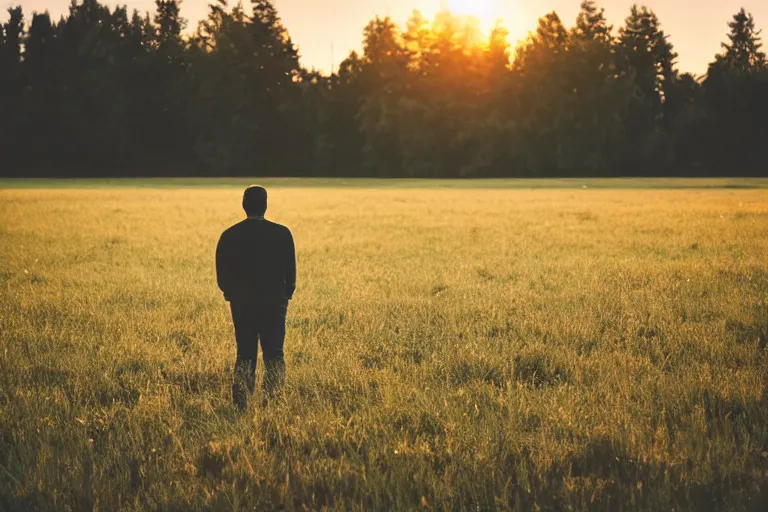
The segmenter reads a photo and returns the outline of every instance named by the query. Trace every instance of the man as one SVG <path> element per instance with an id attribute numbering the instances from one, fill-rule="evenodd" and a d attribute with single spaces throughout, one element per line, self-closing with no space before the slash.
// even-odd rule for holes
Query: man
<path id="1" fill-rule="evenodd" d="M 249 395 L 254 391 L 258 345 L 260 339 L 265 369 L 264 386 L 267 397 L 272 397 L 283 384 L 285 372 L 283 347 L 286 330 L 285 326 L 288 301 L 292 299 L 296 285 L 296 265 L 294 241 L 290 230 L 286 227 L 269 221 L 264 218 L 267 207 L 267 191 L 258 185 L 246 188 L 243 198 L 243 207 L 247 215 L 246 219 L 226 230 L 222 235 L 217 246 L 216 257 L 217 282 L 226 300 L 230 302 L 236 338 L 237 350 L 234 381 L 232 390 L 234 403 L 241 411 L 246 409 Z"/>

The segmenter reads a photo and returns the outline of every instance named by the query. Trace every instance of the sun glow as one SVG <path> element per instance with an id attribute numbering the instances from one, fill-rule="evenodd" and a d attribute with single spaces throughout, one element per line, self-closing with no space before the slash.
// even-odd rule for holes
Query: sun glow
<path id="1" fill-rule="evenodd" d="M 531 15 L 522 3 L 514 0 L 416 0 L 415 5 L 417 10 L 429 20 L 434 20 L 439 11 L 444 9 L 461 18 L 468 18 L 475 20 L 473 24 L 479 29 L 481 39 L 486 40 L 497 25 L 508 31 L 508 40 L 513 47 L 520 40 L 524 40 L 531 27 L 535 27 L 537 17 Z"/>
<path id="2" fill-rule="evenodd" d="M 467 16 L 475 18 L 479 21 L 482 28 L 485 32 L 490 31 L 496 22 L 501 17 L 499 12 L 495 12 L 495 1 L 491 0 L 447 0 L 444 5 L 453 13 L 460 16 Z"/>

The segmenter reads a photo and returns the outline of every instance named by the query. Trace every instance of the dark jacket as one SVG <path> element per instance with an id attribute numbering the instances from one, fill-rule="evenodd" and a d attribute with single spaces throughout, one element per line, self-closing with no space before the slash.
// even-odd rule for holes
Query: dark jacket
<path id="1" fill-rule="evenodd" d="M 249 218 L 227 229 L 220 238 L 216 252 L 217 282 L 227 301 L 248 302 L 267 304 L 284 304 L 292 298 L 296 285 L 296 263 L 294 242 L 290 230 L 286 227 L 266 220 Z"/>

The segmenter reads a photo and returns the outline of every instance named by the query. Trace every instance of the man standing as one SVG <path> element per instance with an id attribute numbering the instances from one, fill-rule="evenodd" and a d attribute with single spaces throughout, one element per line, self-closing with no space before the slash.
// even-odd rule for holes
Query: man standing
<path id="1" fill-rule="evenodd" d="M 260 339 L 265 369 L 264 388 L 268 397 L 273 396 L 284 382 L 285 370 L 283 347 L 286 330 L 285 326 L 288 301 L 292 298 L 296 285 L 296 262 L 293 236 L 287 227 L 265 220 L 264 216 L 267 209 L 267 191 L 258 185 L 246 188 L 243 198 L 243 207 L 247 215 L 246 219 L 226 230 L 220 238 L 216 253 L 216 265 L 218 285 L 231 307 L 237 346 L 237 355 L 232 393 L 234 403 L 241 411 L 246 409 L 249 395 L 254 391 L 256 364 Z"/>

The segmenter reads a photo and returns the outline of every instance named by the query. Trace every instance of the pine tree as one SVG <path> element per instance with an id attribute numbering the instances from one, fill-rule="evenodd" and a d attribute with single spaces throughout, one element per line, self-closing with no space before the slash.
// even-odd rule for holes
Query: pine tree
<path id="1" fill-rule="evenodd" d="M 493 28 L 490 34 L 488 46 L 490 64 L 493 72 L 501 74 L 507 70 L 510 64 L 510 53 L 509 30 L 497 23 Z"/>
<path id="2" fill-rule="evenodd" d="M 9 100 L 14 99 L 18 100 L 18 96 L 23 88 L 21 69 L 22 52 L 21 51 L 24 34 L 24 15 L 21 7 L 16 7 L 8 9 L 9 17 L 8 21 L 2 25 L 2 46 L 0 46 L 0 70 L 4 71 L 0 77 L 0 81 L 4 87 L 2 91 Z"/>
<path id="3" fill-rule="evenodd" d="M 673 83 L 676 77 L 675 64 L 677 56 L 666 34 L 661 30 L 659 20 L 655 13 L 647 8 L 634 5 L 624 27 L 620 28 L 619 46 L 626 65 L 634 74 L 638 92 L 655 107 L 659 107 L 663 100 L 665 86 Z"/>
<path id="4" fill-rule="evenodd" d="M 365 140 L 362 150 L 364 167 L 372 174 L 378 176 L 399 175 L 403 173 L 401 148 L 399 142 L 399 119 L 398 104 L 401 98 L 401 94 L 408 82 L 409 55 L 397 27 L 390 17 L 382 18 L 377 17 L 368 24 L 364 30 L 361 82 L 363 98 L 358 114 L 359 130 L 364 134 Z"/>
<path id="5" fill-rule="evenodd" d="M 756 30 L 753 16 L 742 8 L 738 13 L 733 16 L 733 21 L 729 22 L 730 32 L 728 36 L 730 43 L 721 43 L 725 51 L 722 57 L 724 63 L 739 73 L 746 74 L 763 71 L 766 66 L 766 54 L 760 50 L 762 46 L 760 32 Z"/>
<path id="6" fill-rule="evenodd" d="M 147 118 L 152 119 L 145 131 L 147 152 L 153 156 L 153 164 L 171 171 L 185 168 L 187 164 L 186 157 L 192 138 L 186 116 L 186 105 L 190 95 L 187 78 L 188 64 L 185 53 L 185 46 L 181 34 L 187 21 L 182 17 L 178 0 L 155 0 L 155 12 L 149 31 L 151 35 L 150 53 L 144 57 L 145 63 L 138 63 L 143 73 L 153 75 L 153 81 L 137 91 L 143 96 L 147 105 L 137 105 L 133 113 L 143 112 Z M 144 33 L 146 29 L 135 14 L 129 28 L 135 37 L 146 37 Z"/>
<path id="7" fill-rule="evenodd" d="M 539 20 L 536 32 L 536 40 L 538 44 L 556 52 L 561 52 L 566 51 L 569 43 L 569 36 L 568 32 L 557 13 L 553 11 Z"/>
<path id="8" fill-rule="evenodd" d="M 286 85 L 299 75 L 299 56 L 287 30 L 283 25 L 273 4 L 266 0 L 252 0 L 252 25 L 254 42 L 262 49 L 258 56 L 263 55 L 269 59 L 271 66 L 263 69 L 273 71 L 276 85 Z"/>
<path id="9" fill-rule="evenodd" d="M 296 171 L 313 148 L 299 148 L 293 135 L 300 127 L 302 116 L 297 107 L 301 102 L 301 71 L 296 50 L 273 5 L 265 0 L 252 2 L 252 10 L 249 15 L 239 5 L 229 11 L 225 1 L 211 7 L 209 18 L 202 23 L 193 46 L 196 91 L 190 104 L 191 115 L 198 130 L 196 153 L 209 170 L 216 173 L 237 174 L 260 172 L 275 175 Z"/>
<path id="10" fill-rule="evenodd" d="M 341 62 L 337 73 L 331 76 L 327 98 L 321 116 L 321 124 L 315 147 L 316 155 L 316 167 L 323 175 L 334 174 L 354 176 L 361 173 L 361 151 L 364 141 L 362 134 L 358 128 L 357 117 L 363 98 L 363 90 L 361 85 L 362 61 L 357 52 L 352 51 L 348 57 Z"/>
<path id="11" fill-rule="evenodd" d="M 512 143 L 521 147 L 514 151 L 521 160 L 518 165 L 526 170 L 526 175 L 537 176 L 566 174 L 574 167 L 575 157 L 568 131 L 574 120 L 573 74 L 569 65 L 571 61 L 571 37 L 557 13 L 552 12 L 539 19 L 537 31 L 522 45 L 518 46 L 512 68 L 514 75 L 512 81 L 516 82 L 516 107 L 514 117 L 517 127 L 515 133 L 511 134 Z"/>
<path id="12" fill-rule="evenodd" d="M 21 59 L 21 46 L 24 33 L 24 15 L 21 6 L 8 9 L 9 19 L 4 25 L 3 45 L 2 50 L 4 57 L 6 63 L 19 63 Z"/>
<path id="13" fill-rule="evenodd" d="M 572 49 L 568 61 L 569 90 L 573 91 L 573 106 L 575 115 L 570 133 L 573 147 L 577 148 L 578 156 L 575 160 L 578 164 L 577 172 L 583 174 L 606 174 L 616 167 L 618 156 L 616 149 L 623 144 L 624 130 L 621 115 L 626 109 L 631 97 L 631 81 L 618 73 L 613 28 L 606 20 L 604 9 L 599 9 L 592 0 L 583 1 L 574 27 L 571 32 Z"/>
<path id="14" fill-rule="evenodd" d="M 187 22 L 181 16 L 179 2 L 176 0 L 156 0 L 156 12 L 154 20 L 156 28 L 156 40 L 161 52 L 166 46 L 170 46 L 175 49 L 179 47 L 181 43 L 181 33 Z"/>
<path id="15" fill-rule="evenodd" d="M 574 38 L 580 38 L 586 40 L 592 40 L 601 42 L 605 44 L 610 44 L 613 39 L 612 33 L 613 27 L 607 23 L 604 8 L 598 9 L 594 0 L 584 0 L 581 4 L 581 10 L 577 17 L 576 24 L 573 31 Z"/>
<path id="16" fill-rule="evenodd" d="M 22 7 L 15 7 L 8 10 L 9 18 L 0 31 L 2 35 L 0 50 L 0 153 L 0 166 L 8 168 L 12 172 L 17 172 L 19 166 L 23 160 L 24 148 L 19 143 L 22 139 L 21 129 L 23 117 L 22 96 L 24 88 L 24 80 L 21 61 L 21 49 L 24 32 L 24 19 Z"/>
<path id="17" fill-rule="evenodd" d="M 25 112 L 23 129 L 25 141 L 35 140 L 38 148 L 33 154 L 47 166 L 55 162 L 54 154 L 59 142 L 56 139 L 59 115 L 58 74 L 56 27 L 51 21 L 49 14 L 46 12 L 42 14 L 34 14 L 27 34 L 24 40 L 24 62 L 26 86 L 24 97 Z"/>
<path id="18" fill-rule="evenodd" d="M 155 35 L 151 20 L 148 13 L 142 16 L 138 10 L 134 10 L 127 30 L 126 39 L 126 46 L 134 58 L 144 54 L 151 48 Z"/>
<path id="19" fill-rule="evenodd" d="M 27 65 L 40 68 L 45 68 L 54 64 L 51 61 L 55 55 L 54 44 L 55 46 L 55 28 L 51 21 L 50 16 L 47 11 L 43 14 L 37 13 L 33 15 L 32 21 L 24 43 L 25 49 L 24 60 Z"/>
<path id="20" fill-rule="evenodd" d="M 667 100 L 673 92 L 677 77 L 675 60 L 677 56 L 655 13 L 647 8 L 634 5 L 624 25 L 620 30 L 617 50 L 619 69 L 622 77 L 634 82 L 634 95 L 622 120 L 626 130 L 626 145 L 622 150 L 627 159 L 625 164 L 635 174 L 656 173 L 664 172 L 670 164 L 671 154 L 666 128 L 671 121 Z"/>
<path id="21" fill-rule="evenodd" d="M 707 153 L 709 160 L 717 163 L 719 171 L 742 175 L 754 166 L 756 160 L 754 151 L 761 146 L 768 135 L 765 122 L 768 112 L 768 71 L 765 54 L 761 50 L 760 31 L 756 30 L 754 19 L 742 9 L 736 14 L 728 25 L 730 29 L 728 36 L 729 42 L 722 45 L 724 50 L 710 65 L 704 85 L 704 100 L 709 119 L 706 138 L 701 146 Z"/>
<path id="22" fill-rule="evenodd" d="M 423 52 L 430 48 L 432 43 L 433 31 L 429 20 L 425 17 L 421 11 L 415 10 L 407 21 L 405 30 L 402 36 L 405 47 L 416 65 L 417 71 L 420 60 L 424 57 Z"/>

